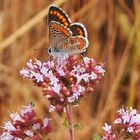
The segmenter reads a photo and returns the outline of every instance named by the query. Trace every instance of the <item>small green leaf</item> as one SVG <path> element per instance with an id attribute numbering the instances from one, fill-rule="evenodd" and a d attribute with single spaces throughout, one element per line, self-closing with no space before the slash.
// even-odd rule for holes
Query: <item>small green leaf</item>
<path id="1" fill-rule="evenodd" d="M 78 100 L 77 99 L 74 103 L 74 105 L 79 105 L 80 101 Z"/>
<path id="2" fill-rule="evenodd" d="M 101 140 L 101 137 L 98 135 L 94 135 L 93 138 L 93 140 Z"/>
<path id="3" fill-rule="evenodd" d="M 73 127 L 74 128 L 81 128 L 81 126 L 78 122 L 78 124 L 74 124 Z"/>
<path id="4" fill-rule="evenodd" d="M 62 122 L 63 126 L 68 127 L 68 122 L 66 118 L 63 123 Z"/>

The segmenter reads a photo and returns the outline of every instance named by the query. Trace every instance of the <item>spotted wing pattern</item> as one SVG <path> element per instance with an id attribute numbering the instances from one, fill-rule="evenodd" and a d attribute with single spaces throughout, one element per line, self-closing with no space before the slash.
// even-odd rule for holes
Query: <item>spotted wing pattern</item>
<path id="1" fill-rule="evenodd" d="M 79 23 L 74 23 L 70 25 L 70 29 L 72 32 L 73 36 L 79 36 L 77 35 L 82 36 L 86 38 L 87 38 L 87 31 L 83 24 Z"/>
<path id="2" fill-rule="evenodd" d="M 48 19 L 49 23 L 49 25 L 51 21 L 55 21 L 60 23 L 61 24 L 62 24 L 67 27 L 69 27 L 71 22 L 70 18 L 69 17 L 63 9 L 62 11 L 62 9 L 52 5 L 51 7 L 50 5 L 49 11 L 49 15 Z"/>
<path id="3" fill-rule="evenodd" d="M 67 14 L 62 9 L 55 6 L 50 6 L 49 10 L 49 14 L 48 18 L 49 22 L 49 33 L 50 47 L 48 50 L 48 52 L 52 55 L 56 56 L 57 54 L 61 54 L 66 55 L 64 54 L 78 53 L 85 52 L 88 45 L 87 32 L 83 24 L 79 23 L 75 23 L 71 24 L 71 21 Z"/>
<path id="4" fill-rule="evenodd" d="M 59 50 L 62 50 L 60 52 L 69 54 L 69 52 L 74 53 L 80 53 L 85 51 L 85 50 L 88 46 L 88 40 L 85 38 L 81 36 L 74 36 L 70 37 L 67 39 L 59 43 L 58 46 Z"/>
<path id="5" fill-rule="evenodd" d="M 50 47 L 57 47 L 58 43 L 61 43 L 59 42 L 63 41 L 72 35 L 72 34 L 69 28 L 66 27 L 58 22 L 52 21 L 51 22 L 49 26 L 49 36 L 50 40 L 49 38 L 50 43 Z"/>

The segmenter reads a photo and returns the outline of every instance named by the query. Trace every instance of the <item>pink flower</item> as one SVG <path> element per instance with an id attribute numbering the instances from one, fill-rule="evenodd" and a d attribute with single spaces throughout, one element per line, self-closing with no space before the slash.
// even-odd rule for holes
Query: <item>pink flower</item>
<path id="1" fill-rule="evenodd" d="M 133 134 L 131 135 L 137 138 L 140 137 L 140 114 L 137 113 L 136 109 L 132 109 L 130 106 L 130 108 L 126 108 L 126 109 L 123 108 L 118 110 L 118 114 L 116 120 L 115 119 L 114 123 L 119 125 L 119 126 L 124 128 L 128 133 Z"/>
<path id="2" fill-rule="evenodd" d="M 53 112 L 56 108 L 55 106 L 51 105 L 50 104 L 49 111 L 49 112 Z"/>
<path id="3" fill-rule="evenodd" d="M 47 127 L 49 122 L 49 119 L 48 118 L 44 118 L 43 123 L 43 127 Z"/>
<path id="4" fill-rule="evenodd" d="M 87 95 L 94 92 L 93 91 L 94 85 L 100 81 L 105 72 L 103 68 L 103 64 L 97 64 L 96 61 L 92 58 L 85 57 L 80 60 L 77 56 L 70 56 L 66 57 L 57 57 L 52 60 L 48 60 L 47 62 L 42 62 L 36 59 L 34 60 L 29 60 L 27 63 L 27 67 L 20 71 L 20 74 L 24 77 L 26 77 L 32 80 L 35 85 L 39 87 L 43 88 L 44 97 L 45 95 L 49 100 L 51 105 L 54 106 L 57 110 L 61 111 L 69 104 L 75 105 L 80 99 L 82 96 Z M 50 109 L 50 111 L 55 110 L 54 107 Z"/>
<path id="5" fill-rule="evenodd" d="M 3 132 L 1 136 L 0 134 L 0 140 L 22 140 L 22 139 L 11 135 L 9 132 Z"/>
<path id="6" fill-rule="evenodd" d="M 25 130 L 24 132 L 28 137 L 33 138 L 34 137 L 34 133 L 33 132 L 29 130 Z"/>
<path id="7" fill-rule="evenodd" d="M 34 129 L 32 130 L 37 130 L 41 129 L 41 124 L 39 123 L 35 123 L 32 128 Z"/>
<path id="8" fill-rule="evenodd" d="M 108 133 L 112 132 L 111 131 L 111 126 L 106 123 L 105 122 L 105 126 L 102 128 Z"/>
<path id="9" fill-rule="evenodd" d="M 112 127 L 106 123 L 105 122 L 105 126 L 102 128 L 105 130 L 105 134 L 102 139 L 103 140 L 117 140 L 117 136 L 116 135 L 112 129 Z"/>
<path id="10" fill-rule="evenodd" d="M 9 132 L 10 131 L 15 131 L 16 129 L 14 125 L 13 125 L 11 121 L 9 121 L 5 123 L 3 128 L 7 131 Z"/>
<path id="11" fill-rule="evenodd" d="M 22 121 L 22 117 L 17 113 L 10 113 L 10 118 L 11 116 L 12 121 Z"/>
<path id="12" fill-rule="evenodd" d="M 100 74 L 104 75 L 105 71 L 101 65 L 97 65 L 95 68 L 97 72 L 102 73 Z"/>
<path id="13" fill-rule="evenodd" d="M 114 122 L 114 128 L 117 128 L 115 129 L 111 129 L 111 126 L 110 126 L 106 124 L 105 125 L 103 128 L 105 130 L 105 134 L 102 139 L 105 140 L 119 140 L 119 138 L 124 138 L 125 140 L 126 136 L 128 138 L 132 138 L 136 140 L 140 140 L 140 114 L 138 114 L 136 109 L 132 109 L 131 107 L 129 108 L 122 108 L 117 111 L 118 112 L 117 117 Z M 116 139 L 113 139 L 114 138 Z"/>
<path id="14" fill-rule="evenodd" d="M 28 106 L 22 106 L 21 109 L 21 114 L 15 113 L 11 113 L 10 116 L 11 120 L 3 124 L 5 125 L 1 128 L 3 128 L 3 132 L 0 136 L 0 140 L 21 140 L 26 138 L 26 137 L 31 139 L 32 140 L 40 140 L 40 135 L 43 135 L 41 136 L 48 134 L 51 130 L 50 123 L 49 125 L 49 120 L 50 119 L 46 118 L 42 121 L 41 119 L 37 118 L 34 110 L 33 105 L 31 102 Z"/>

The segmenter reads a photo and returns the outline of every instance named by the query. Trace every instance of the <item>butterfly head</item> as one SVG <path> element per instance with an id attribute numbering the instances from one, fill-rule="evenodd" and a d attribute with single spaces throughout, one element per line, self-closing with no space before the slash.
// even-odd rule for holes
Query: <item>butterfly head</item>
<path id="1" fill-rule="evenodd" d="M 49 55 L 53 56 L 57 56 L 57 54 L 55 50 L 54 49 L 54 48 L 49 47 L 47 51 L 49 54 Z"/>
<path id="2" fill-rule="evenodd" d="M 57 48 L 55 48 L 49 47 L 47 51 L 50 55 L 55 57 L 64 56 L 68 56 L 68 53 L 61 51 Z"/>

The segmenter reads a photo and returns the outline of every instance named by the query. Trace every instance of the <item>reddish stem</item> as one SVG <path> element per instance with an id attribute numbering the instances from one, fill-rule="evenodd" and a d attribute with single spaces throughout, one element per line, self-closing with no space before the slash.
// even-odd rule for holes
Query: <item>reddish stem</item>
<path id="1" fill-rule="evenodd" d="M 69 126 L 70 140 L 75 140 L 74 135 L 74 130 L 72 122 L 72 106 L 71 105 L 67 105 L 66 110 L 68 122 Z"/>

